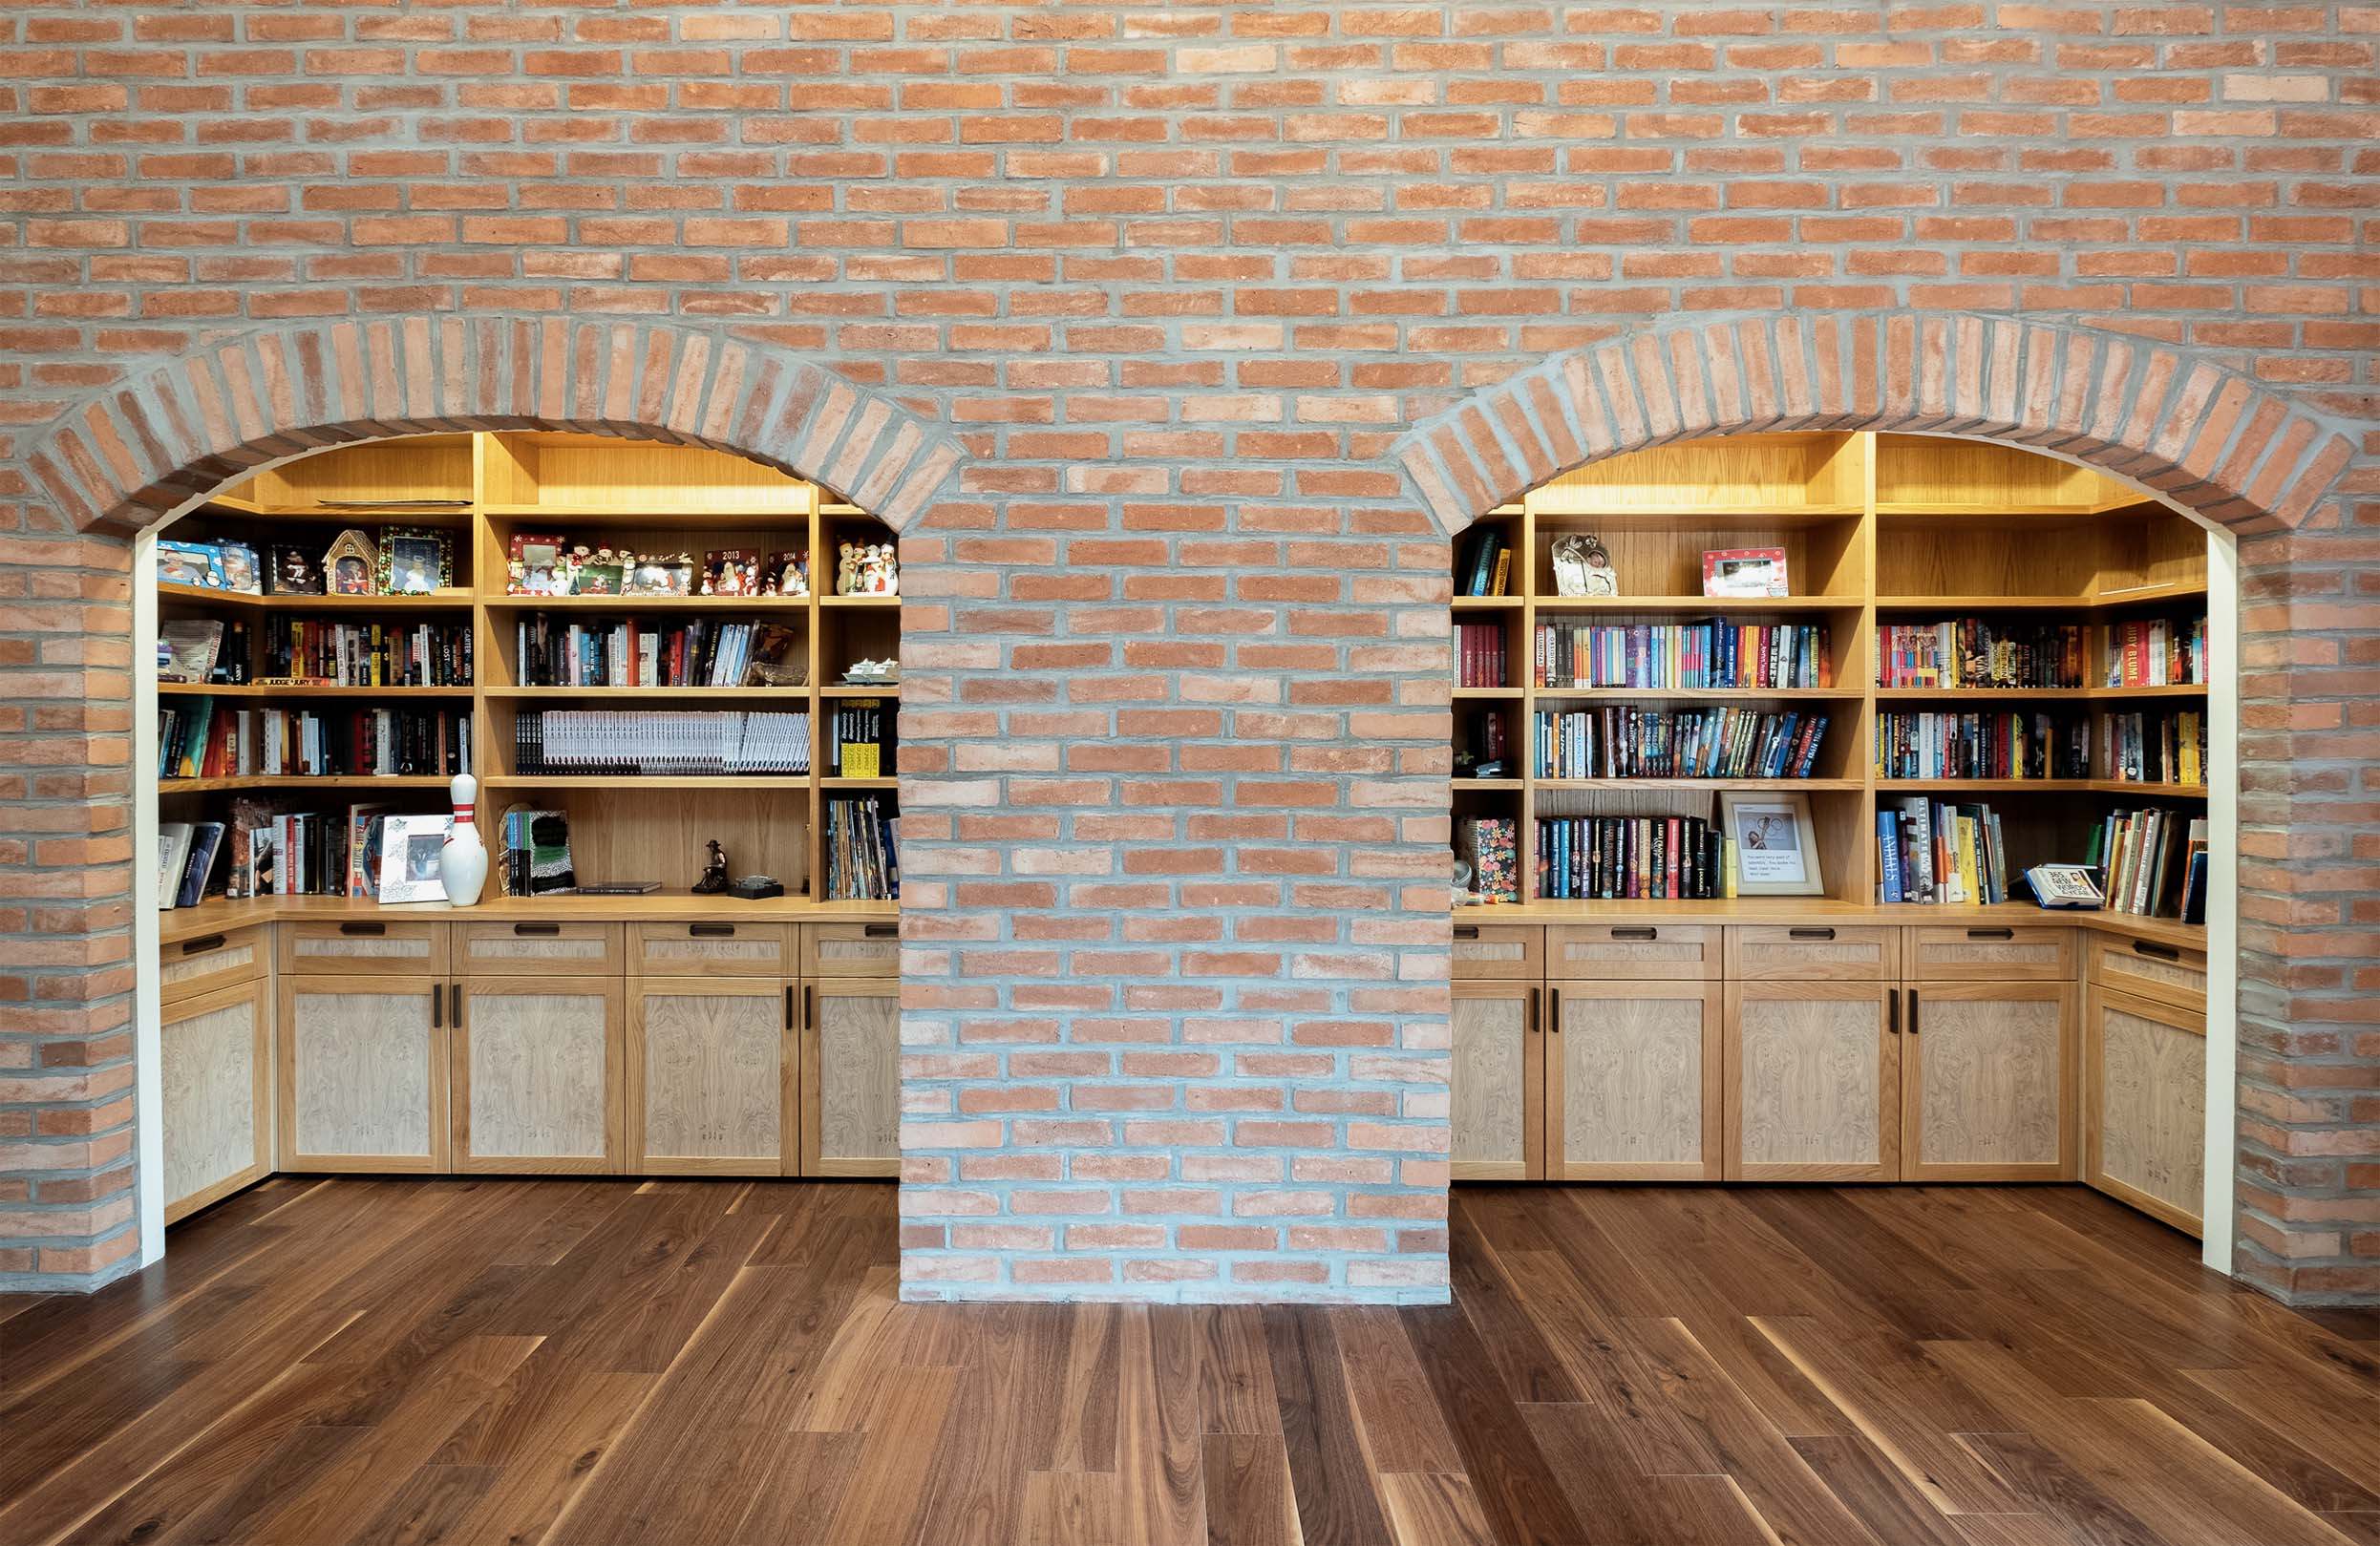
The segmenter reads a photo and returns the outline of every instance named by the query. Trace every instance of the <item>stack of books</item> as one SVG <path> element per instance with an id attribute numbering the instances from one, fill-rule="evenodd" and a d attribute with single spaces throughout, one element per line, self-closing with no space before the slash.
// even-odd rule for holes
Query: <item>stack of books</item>
<path id="1" fill-rule="evenodd" d="M 1720 831 L 1699 816 L 1574 816 L 1541 818 L 1537 825 L 1537 896 L 1546 900 L 1713 900 L 1724 891 L 1723 845 Z"/>
<path id="2" fill-rule="evenodd" d="M 2008 900 L 2008 876 L 2001 818 L 1988 803 L 1953 804 L 1910 796 L 1877 812 L 1879 899 L 1885 903 L 1966 904 L 2001 902 Z"/>
<path id="3" fill-rule="evenodd" d="M 801 662 L 802 635 L 792 627 L 761 623 L 721 623 L 707 619 L 660 625 L 630 618 L 590 624 L 560 622 L 541 614 L 516 623 L 520 683 L 524 686 L 719 688 L 777 684 Z"/>
<path id="4" fill-rule="evenodd" d="M 810 716 L 805 712 L 687 710 L 531 710 L 516 716 L 515 772 L 524 774 L 655 775 L 702 775 L 807 773 L 810 766 Z"/>
<path id="5" fill-rule="evenodd" d="M 824 857 L 826 900 L 897 900 L 900 894 L 898 848 L 895 819 L 889 800 L 871 796 L 829 798 L 825 803 Z"/>
<path id="6" fill-rule="evenodd" d="M 1505 628 L 1500 622 L 1459 622 L 1455 625 L 1456 651 L 1457 685 L 1466 688 L 1501 688 L 1509 685 Z"/>
<path id="7" fill-rule="evenodd" d="M 1883 778 L 1997 779 L 2087 778 L 2090 774 L 2088 732 L 2081 717 L 2055 718 L 2043 712 L 1911 712 L 1885 710 L 1878 714 L 1875 752 L 1876 773 Z"/>
<path id="8" fill-rule="evenodd" d="M 322 710 L 268 708 L 223 709 L 210 695 L 176 700 L 159 712 L 159 778 L 330 776 L 416 776 L 462 773 L 472 767 L 472 715 L 463 709 L 373 709 Z"/>
<path id="9" fill-rule="evenodd" d="M 1817 625 L 1730 624 L 1716 620 L 1688 625 L 1604 624 L 1559 619 L 1537 625 L 1533 681 L 1538 687 L 1700 690 L 1763 688 L 1819 688 L 1833 686 L 1829 632 Z"/>
<path id="10" fill-rule="evenodd" d="M 2131 782 L 2198 785 L 2204 783 L 2207 752 L 2205 715 L 2194 709 L 2168 714 L 2136 712 L 2112 713 L 2101 718 L 2099 762 L 2107 778 Z"/>
<path id="11" fill-rule="evenodd" d="M 2085 685 L 2084 632 L 2075 625 L 2011 624 L 1974 616 L 1933 623 L 1879 625 L 1877 686 L 1885 688 L 1944 689 L 2004 688 L 2079 688 Z"/>
<path id="12" fill-rule="evenodd" d="M 2093 831 L 2085 862 L 2103 871 L 2108 910 L 2142 916 L 2166 917 L 2196 923 L 2204 921 L 2207 858 L 2207 820 L 2203 817 L 2186 817 L 2163 807 L 2112 811 Z"/>
<path id="13" fill-rule="evenodd" d="M 420 623 L 408 626 L 323 621 L 276 615 L 266 620 L 262 675 L 297 682 L 364 687 L 403 686 L 419 687 L 470 686 L 474 672 L 472 627 L 466 623 Z"/>
<path id="14" fill-rule="evenodd" d="M 1463 558 L 1457 561 L 1455 572 L 1458 595 L 1476 597 L 1501 596 L 1509 594 L 1511 549 L 1503 534 L 1493 526 L 1480 529 L 1470 540 Z"/>
<path id="15" fill-rule="evenodd" d="M 2104 685 L 2113 688 L 2202 685 L 2206 682 L 2206 618 L 2202 615 L 2187 620 L 2149 620 L 2119 622 L 2108 625 L 2107 663 Z"/>
<path id="16" fill-rule="evenodd" d="M 882 699 L 847 699 L 837 706 L 828 725 L 828 762 L 839 777 L 869 777 L 891 776 L 896 770 L 891 739 L 892 716 L 886 714 Z"/>
<path id="17" fill-rule="evenodd" d="M 1694 777 L 1742 779 L 1798 779 L 1810 777 L 1829 717 L 1743 709 L 1647 709 L 1620 707 L 1576 711 L 1539 710 L 1535 717 L 1535 775 L 1541 778 Z"/>

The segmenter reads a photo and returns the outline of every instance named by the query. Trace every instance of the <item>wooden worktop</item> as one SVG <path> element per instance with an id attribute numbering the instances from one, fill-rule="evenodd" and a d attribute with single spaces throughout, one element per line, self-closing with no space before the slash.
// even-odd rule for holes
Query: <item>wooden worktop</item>
<path id="1" fill-rule="evenodd" d="M 160 918 L 160 943 L 171 943 L 244 926 L 285 920 L 425 919 L 463 921 L 663 921 L 836 922 L 879 921 L 898 918 L 899 904 L 893 901 L 820 902 L 799 895 L 758 900 L 668 891 L 640 895 L 610 896 L 568 894 L 542 897 L 491 897 L 469 908 L 444 903 L 384 904 L 368 900 L 328 896 L 285 896 L 236 900 L 213 899 L 198 906 L 165 911 Z"/>
<path id="2" fill-rule="evenodd" d="M 1454 910 L 1456 924 L 1628 923 L 1671 925 L 1835 924 L 1961 927 L 1986 925 L 2077 926 L 2196 950 L 2206 949 L 2205 926 L 2116 912 L 2041 908 L 2023 901 L 1986 905 L 1865 904 L 1804 898 L 1741 898 L 1716 900 L 1674 901 L 1619 900 L 1557 900 L 1469 906 Z"/>

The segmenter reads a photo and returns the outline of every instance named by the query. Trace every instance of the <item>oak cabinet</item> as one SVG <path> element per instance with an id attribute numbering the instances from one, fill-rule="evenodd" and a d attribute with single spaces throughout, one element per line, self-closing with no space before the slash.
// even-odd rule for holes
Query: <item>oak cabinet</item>
<path id="1" fill-rule="evenodd" d="M 2087 992 L 2084 1015 L 2084 1099 L 2082 1178 L 2086 1183 L 2195 1236 L 2201 1233 L 2204 1187 L 2206 1048 L 2204 1013 L 2093 985 Z"/>
<path id="2" fill-rule="evenodd" d="M 1541 1012 L 1544 989 L 1534 985 L 1495 982 L 1458 982 L 1454 985 L 1451 1022 L 1451 1176 L 1458 1180 L 1505 1180 L 1534 1178 L 1543 1175 L 1544 1070 Z"/>
<path id="3" fill-rule="evenodd" d="M 793 1173 L 796 1048 L 794 1006 L 798 990 L 790 979 L 726 977 L 638 978 L 629 986 L 625 1068 L 626 1167 L 634 1174 L 662 1175 L 775 1175 Z"/>
<path id="4" fill-rule="evenodd" d="M 676 978 L 734 976 L 786 981 L 797 974 L 794 926 L 787 923 L 700 921 L 686 922 L 649 922 L 630 924 L 628 930 L 629 969 L 635 974 Z"/>
<path id="5" fill-rule="evenodd" d="M 1542 925 L 1516 924 L 1511 925 L 1456 923 L 1452 927 L 1450 971 L 1454 981 L 1497 981 L 1536 984 L 1545 976 L 1544 949 L 1546 931 Z"/>
<path id="6" fill-rule="evenodd" d="M 465 1172 L 606 1174 L 621 1170 L 622 1044 L 621 992 L 615 979 L 559 975 L 540 977 L 470 976 L 449 988 L 454 1168 Z"/>
<path id="7" fill-rule="evenodd" d="M 164 1218 L 169 1223 L 262 1178 L 270 1172 L 270 988 L 262 978 L 253 979 L 169 1003 L 161 1016 L 159 1075 L 163 1135 Z"/>
<path id="8" fill-rule="evenodd" d="M 1681 981 L 1563 982 L 1553 985 L 1545 1082 L 1547 1174 L 1557 1179 L 1714 1180 L 1723 1175 L 1722 984 L 1695 979 Z"/>
<path id="9" fill-rule="evenodd" d="M 1911 1180 L 2072 1180 L 2074 1171 L 2073 1091 L 2075 1083 L 2074 987 L 2066 981 L 2003 983 L 1932 982 L 1907 985 L 1902 1015 L 1902 1178 Z"/>
<path id="10" fill-rule="evenodd" d="M 279 980 L 278 1010 L 280 1145 L 284 1168 L 299 1171 L 411 1173 L 445 1171 L 449 1164 L 447 1020 L 450 984 L 441 977 L 409 976 L 376 971 L 354 975 L 286 975 Z"/>
<path id="11" fill-rule="evenodd" d="M 1725 1175 L 1728 1179 L 1854 1181 L 1897 1178 L 1900 1134 L 1900 1041 L 1890 1022 L 1898 985 L 1880 982 L 1758 980 L 1727 983 L 1725 1031 Z"/>
<path id="12" fill-rule="evenodd" d="M 2095 937 L 2090 944 L 2089 979 L 2104 988 L 2201 1013 L 2206 1009 L 2209 966 L 2204 952 L 2147 940 Z"/>
<path id="13" fill-rule="evenodd" d="M 900 924 L 895 921 L 870 922 L 800 924 L 799 928 L 800 972 L 807 979 L 898 978 L 900 967 Z"/>
<path id="14" fill-rule="evenodd" d="M 826 1176 L 898 1176 L 901 1164 L 899 985 L 895 979 L 827 979 L 804 985 L 799 1034 L 801 1081 L 800 1174 Z"/>
<path id="15" fill-rule="evenodd" d="M 444 976 L 448 972 L 447 923 L 414 919 L 354 919 L 329 921 L 283 921 L 274 925 L 278 941 L 278 971 L 284 975 L 385 976 L 405 979 Z"/>

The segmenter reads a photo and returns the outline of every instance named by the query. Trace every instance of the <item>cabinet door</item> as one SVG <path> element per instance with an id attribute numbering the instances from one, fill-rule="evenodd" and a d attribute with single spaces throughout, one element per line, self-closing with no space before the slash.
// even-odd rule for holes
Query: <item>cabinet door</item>
<path id="1" fill-rule="evenodd" d="M 1547 1050 L 1548 1175 L 1559 1179 L 1717 1180 L 1722 1175 L 1721 984 L 1706 981 L 1555 984 Z"/>
<path id="2" fill-rule="evenodd" d="M 1541 1008 L 1543 989 L 1531 985 L 1456 981 L 1452 987 L 1451 1175 L 1455 1180 L 1499 1180 L 1543 1176 L 1544 1063 Z"/>
<path id="3" fill-rule="evenodd" d="M 270 1169 L 269 1129 L 268 986 L 261 978 L 180 1002 L 165 1009 L 161 1026 L 160 1082 L 166 1222 L 170 1223 L 265 1176 Z"/>
<path id="4" fill-rule="evenodd" d="M 805 985 L 801 1038 L 802 1082 L 801 1175 L 828 1176 L 897 1176 L 900 1173 L 900 1062 L 898 981 L 825 980 Z"/>
<path id="5" fill-rule="evenodd" d="M 2074 989 L 2072 984 L 1930 982 L 1907 985 L 1902 1022 L 1902 1177 L 1911 1180 L 2070 1180 L 2073 1178 Z"/>
<path id="6" fill-rule="evenodd" d="M 281 1152 L 285 1170 L 374 1173 L 441 1172 L 449 1166 L 448 1077 L 445 979 L 358 975 L 354 976 L 284 976 L 280 981 L 279 1014 Z"/>
<path id="7" fill-rule="evenodd" d="M 278 970 L 285 975 L 339 975 L 382 976 L 407 980 L 444 976 L 448 971 L 447 926 L 443 921 L 376 918 L 341 920 L 283 920 L 274 925 L 279 946 Z"/>
<path id="8" fill-rule="evenodd" d="M 450 992 L 455 1169 L 466 1172 L 608 1174 L 620 1169 L 622 1026 L 620 990 L 615 979 L 559 975 L 549 978 L 476 976 L 455 984 Z"/>
<path id="9" fill-rule="evenodd" d="M 1899 1041 L 1887 1017 L 1897 984 L 1853 982 L 1732 981 L 1726 985 L 1726 1176 L 1732 1180 L 1894 1180 L 1899 1174 Z"/>
<path id="10" fill-rule="evenodd" d="M 795 987 L 790 982 L 730 978 L 641 979 L 630 984 L 626 1091 L 627 1167 L 631 1174 L 771 1175 L 791 1173 L 794 1055 L 792 1031 Z"/>
<path id="11" fill-rule="evenodd" d="M 2082 1180 L 2192 1235 L 2200 1234 L 2205 1165 L 2204 1102 L 2206 1071 L 2203 1014 L 2093 986 L 2088 992 L 2084 1021 L 2085 1063 Z"/>

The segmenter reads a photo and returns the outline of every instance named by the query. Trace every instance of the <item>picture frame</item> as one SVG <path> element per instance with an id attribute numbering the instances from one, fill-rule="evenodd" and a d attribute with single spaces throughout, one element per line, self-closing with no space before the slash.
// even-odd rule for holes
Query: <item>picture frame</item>
<path id="1" fill-rule="evenodd" d="M 452 815 L 388 815 L 384 818 L 376 900 L 385 904 L 436 901 L 446 900 L 439 873 L 439 855 L 453 823 Z"/>
<path id="2" fill-rule="evenodd" d="M 719 596 L 754 596 L 761 593 L 760 554 L 756 549 L 738 549 L 708 550 L 704 567 L 704 594 Z"/>
<path id="3" fill-rule="evenodd" d="M 579 564 L 573 572 L 569 588 L 572 595 L 615 596 L 626 594 L 625 585 L 627 566 L 618 562 L 587 561 Z"/>
<path id="4" fill-rule="evenodd" d="M 643 557 L 627 568 L 624 595 L 686 596 L 692 592 L 694 564 L 690 555 L 680 555 L 675 558 Z"/>
<path id="5" fill-rule="evenodd" d="M 1824 896 L 1822 869 L 1808 795 L 1797 792 L 1722 792 L 1720 797 L 1722 832 L 1734 855 L 1737 896 Z"/>
<path id="6" fill-rule="evenodd" d="M 382 530 L 377 545 L 376 578 L 381 595 L 425 595 L 452 587 L 454 579 L 452 537 L 447 531 L 429 528 L 391 526 Z"/>
<path id="7" fill-rule="evenodd" d="M 256 549 L 244 542 L 225 541 L 218 545 L 218 567 L 223 586 L 227 590 L 251 595 L 262 593 L 262 572 Z"/>
<path id="8" fill-rule="evenodd" d="M 325 553 L 322 566 L 325 594 L 365 596 L 378 594 L 379 557 L 376 545 L 369 535 L 360 529 L 351 529 L 340 534 Z"/>
<path id="9" fill-rule="evenodd" d="M 514 532 L 508 540 L 508 595 L 555 596 L 569 594 L 566 539 L 559 535 Z"/>
<path id="10" fill-rule="evenodd" d="M 158 581 L 161 582 L 218 589 L 224 588 L 219 550 L 213 545 L 160 539 L 155 544 Z"/>
<path id="11" fill-rule="evenodd" d="M 1790 596 L 1788 556 L 1783 547 L 1706 550 L 1703 556 L 1703 595 L 1708 598 L 1782 598 Z"/>
<path id="12" fill-rule="evenodd" d="M 1595 535 L 1574 534 L 1555 538 L 1549 552 L 1559 597 L 1610 597 L 1619 594 L 1617 573 L 1605 545 Z"/>
<path id="13" fill-rule="evenodd" d="M 323 578 L 316 557 L 306 549 L 288 544 L 273 544 L 267 548 L 266 563 L 263 576 L 266 594 L 285 595 L 315 595 L 323 593 Z"/>

